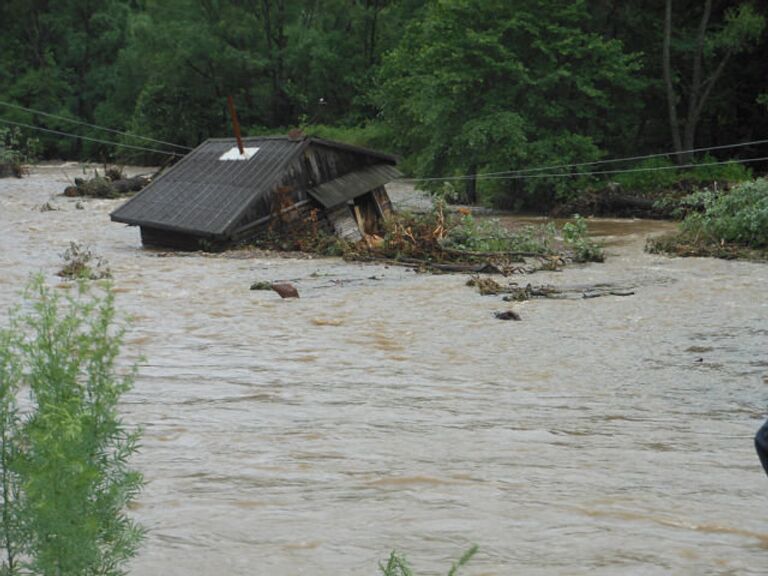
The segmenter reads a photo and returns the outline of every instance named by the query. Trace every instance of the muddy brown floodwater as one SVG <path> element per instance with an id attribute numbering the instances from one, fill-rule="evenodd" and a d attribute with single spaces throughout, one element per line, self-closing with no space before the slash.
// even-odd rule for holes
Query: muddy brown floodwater
<path id="1" fill-rule="evenodd" d="M 138 230 L 109 222 L 108 215 L 121 201 L 87 200 L 79 211 L 75 199 L 53 198 L 60 211 L 40 212 L 37 208 L 62 189 L 66 180 L 61 168 L 44 168 L 25 180 L 0 180 L 0 310 L 15 304 L 28 276 L 41 270 L 54 286 L 61 253 L 71 239 L 86 243 L 111 263 L 121 312 L 135 316 L 126 346 L 131 357 L 146 356 L 136 386 L 122 406 L 128 420 L 145 428 L 142 451 L 134 461 L 149 481 L 133 513 L 150 529 L 146 544 L 131 566 L 131 575 L 370 575 L 393 547 L 406 553 L 420 574 L 441 574 L 473 542 L 482 546 L 466 575 L 765 574 L 768 566 L 768 482 L 755 456 L 751 437 L 768 410 L 768 265 L 704 259 L 672 259 L 642 253 L 645 235 L 670 229 L 670 224 L 642 221 L 595 221 L 592 230 L 608 236 L 608 262 L 533 276 L 522 281 L 561 284 L 608 282 L 636 285 L 635 297 L 527 302 L 516 306 L 524 322 L 496 322 L 492 312 L 509 308 L 497 297 L 482 297 L 464 285 L 467 277 L 418 275 L 404 269 L 345 263 L 336 259 L 257 258 L 242 252 L 219 255 L 166 255 L 141 249 Z M 288 280 L 298 285 L 302 299 L 282 302 L 274 293 L 248 290 L 254 280 Z"/>

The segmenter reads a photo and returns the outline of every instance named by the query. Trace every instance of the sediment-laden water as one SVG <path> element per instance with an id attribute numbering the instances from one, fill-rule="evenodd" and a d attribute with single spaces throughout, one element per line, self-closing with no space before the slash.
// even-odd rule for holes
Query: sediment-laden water
<path id="1" fill-rule="evenodd" d="M 669 229 L 669 224 L 644 221 L 597 221 L 591 227 L 608 241 L 608 262 L 522 278 L 521 282 L 568 284 L 607 282 L 635 286 L 635 296 L 529 302 L 515 305 L 523 322 L 497 322 L 492 314 L 512 306 L 466 287 L 465 275 L 423 276 L 403 269 L 345 263 L 335 259 L 258 258 L 241 251 L 217 256 L 169 254 L 141 249 L 138 230 L 109 222 L 108 215 L 121 201 L 83 200 L 53 198 L 57 211 L 40 212 L 37 208 L 63 189 L 67 179 L 62 168 L 44 168 L 25 180 L 0 180 L 0 310 L 15 304 L 28 276 L 41 270 L 52 285 L 69 240 L 86 243 L 110 262 L 121 312 L 135 317 L 126 343 L 129 357 L 145 357 L 135 389 L 124 400 L 125 417 L 145 429 L 142 452 L 134 461 L 149 481 L 133 513 L 151 530 L 131 573 L 139 576 L 249 574 L 329 576 L 375 574 L 377 562 L 393 548 L 406 552 L 420 574 L 441 574 L 473 542 L 482 546 L 467 575 L 636 574 L 765 574 L 768 559 L 768 482 L 753 451 L 752 435 L 768 411 L 768 265 L 704 259 L 671 259 L 642 253 L 645 235 Z M 300 289 L 300 300 L 281 301 L 275 293 L 248 290 L 255 280 L 288 280 Z"/>

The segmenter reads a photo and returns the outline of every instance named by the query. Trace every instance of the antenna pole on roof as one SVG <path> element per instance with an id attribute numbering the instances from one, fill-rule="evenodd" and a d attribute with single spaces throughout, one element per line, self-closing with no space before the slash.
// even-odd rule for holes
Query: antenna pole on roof
<path id="1" fill-rule="evenodd" d="M 231 95 L 227 97 L 227 101 L 230 115 L 232 120 L 234 133 L 237 141 L 237 144 L 241 157 L 245 152 L 242 140 L 239 123 L 235 106 L 233 97 Z"/>

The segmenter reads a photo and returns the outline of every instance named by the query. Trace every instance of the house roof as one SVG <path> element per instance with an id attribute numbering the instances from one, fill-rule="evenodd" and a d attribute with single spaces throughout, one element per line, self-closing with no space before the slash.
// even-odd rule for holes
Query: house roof
<path id="1" fill-rule="evenodd" d="M 156 179 L 140 193 L 113 212 L 110 217 L 114 221 L 212 237 L 224 235 L 230 232 L 244 212 L 256 201 L 271 191 L 287 166 L 311 145 L 330 147 L 363 155 L 387 165 L 396 164 L 396 157 L 367 149 L 317 138 L 295 139 L 284 137 L 244 138 L 244 148 L 259 149 L 247 160 L 226 160 L 220 159 L 237 145 L 234 139 L 209 139 L 186 156 L 181 161 Z M 381 184 L 374 184 L 365 192 Z"/>
<path id="2" fill-rule="evenodd" d="M 402 176 L 400 172 L 393 166 L 386 164 L 376 164 L 344 175 L 334 180 L 327 182 L 308 190 L 308 193 L 327 209 L 343 203 Z"/>

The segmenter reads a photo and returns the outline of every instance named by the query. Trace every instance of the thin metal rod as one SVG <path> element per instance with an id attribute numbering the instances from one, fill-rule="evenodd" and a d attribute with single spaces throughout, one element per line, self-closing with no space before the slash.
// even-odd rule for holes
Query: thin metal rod
<path id="1" fill-rule="evenodd" d="M 231 95 L 227 97 L 228 106 L 233 125 L 234 134 L 236 138 L 239 151 L 241 156 L 245 153 L 241 135 L 240 127 L 235 106 L 233 97 Z"/>

